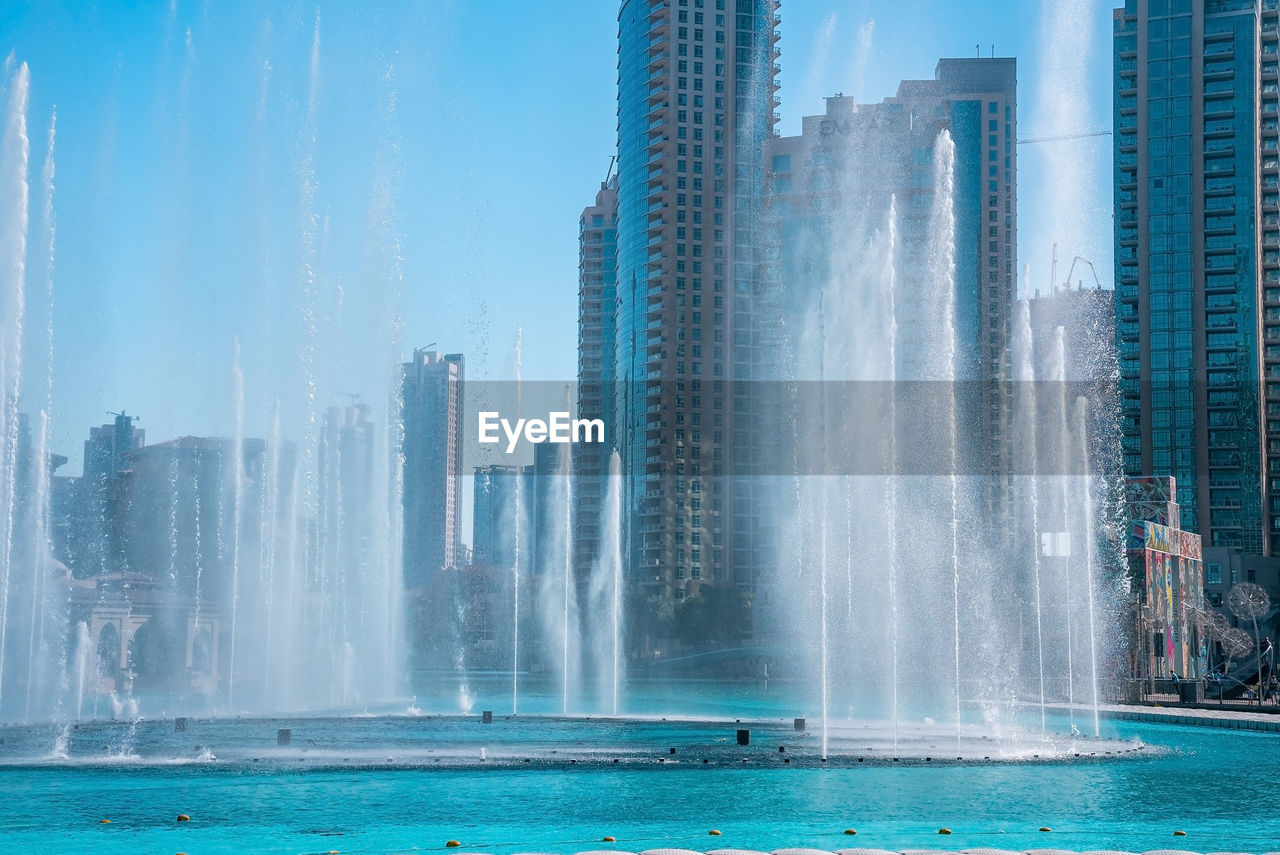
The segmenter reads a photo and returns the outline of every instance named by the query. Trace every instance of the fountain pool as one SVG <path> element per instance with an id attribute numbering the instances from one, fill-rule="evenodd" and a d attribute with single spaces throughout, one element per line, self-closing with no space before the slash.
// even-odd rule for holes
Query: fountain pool
<path id="1" fill-rule="evenodd" d="M 819 733 L 795 731 L 790 720 L 569 719 L 496 715 L 491 725 L 476 716 L 193 720 L 177 734 L 172 721 L 84 724 L 59 746 L 66 758 L 50 755 L 47 729 L 6 728 L 0 794 L 7 806 L 0 830 L 9 852 L 403 852 L 443 849 L 448 839 L 461 842 L 461 851 L 570 853 L 603 847 L 635 852 L 658 847 L 775 849 L 784 846 L 910 848 L 1091 849 L 1146 851 L 1182 845 L 1199 850 L 1265 851 L 1273 848 L 1280 822 L 1270 810 L 1258 811 L 1260 782 L 1280 778 L 1280 763 L 1267 736 L 1205 728 L 1103 721 L 1104 738 L 1045 739 L 1040 757 L 998 755 L 1008 744 L 965 758 L 866 762 L 869 727 L 831 728 L 831 761 L 819 762 Z M 276 746 L 278 727 L 292 728 L 292 746 Z M 735 729 L 751 728 L 751 745 L 737 746 Z M 927 726 L 916 732 L 922 751 L 932 736 Z M 934 745 L 951 746 L 949 725 Z M 1039 712 L 1026 719 L 1038 732 Z"/>

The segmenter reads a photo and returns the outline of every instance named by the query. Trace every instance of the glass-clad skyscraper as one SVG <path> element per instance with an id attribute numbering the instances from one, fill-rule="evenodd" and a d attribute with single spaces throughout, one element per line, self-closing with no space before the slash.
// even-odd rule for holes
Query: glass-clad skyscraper
<path id="1" fill-rule="evenodd" d="M 672 632 L 674 608 L 704 586 L 751 586 L 760 554 L 748 490 L 725 478 L 753 440 L 745 410 L 750 394 L 746 384 L 763 355 L 757 328 L 759 293 L 757 223 L 761 189 L 760 148 L 775 122 L 777 0 L 622 0 L 619 10 L 618 97 L 618 249 L 614 416 L 627 484 L 628 564 L 644 603 L 631 627 L 637 644 L 647 650 L 663 649 Z"/>
<path id="2" fill-rule="evenodd" d="M 1117 340 L 1121 374 L 1124 466 L 1127 475 L 1174 475 L 1184 529 L 1201 532 L 1207 547 L 1235 547 L 1254 554 L 1280 553 L 1280 373 L 1280 211 L 1277 182 L 1277 14 L 1275 0 L 1129 0 L 1114 13 L 1115 233 Z"/>
<path id="3" fill-rule="evenodd" d="M 579 222 L 578 411 L 581 418 L 603 420 L 606 432 L 604 444 L 581 444 L 574 448 L 575 487 L 573 516 L 574 526 L 574 566 L 587 573 L 599 558 L 601 530 L 601 511 L 606 498 L 609 461 L 616 443 L 613 435 L 618 427 L 613 412 L 613 373 L 615 369 L 617 252 L 617 176 L 611 173 L 598 190 L 593 204 L 584 209 Z"/>

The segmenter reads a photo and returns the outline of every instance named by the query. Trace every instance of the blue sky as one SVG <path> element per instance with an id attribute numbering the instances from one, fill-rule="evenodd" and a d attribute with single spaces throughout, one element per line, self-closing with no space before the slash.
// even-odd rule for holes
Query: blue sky
<path id="1" fill-rule="evenodd" d="M 139 414 L 152 442 L 184 434 L 231 435 L 235 429 L 234 342 L 240 342 L 247 434 L 264 434 L 278 399 L 286 436 L 303 429 L 307 370 L 317 382 L 312 409 L 345 402 L 344 392 L 379 401 L 401 317 L 403 351 L 430 343 L 467 354 L 470 378 L 510 378 L 516 327 L 523 326 L 523 377 L 567 381 L 575 374 L 577 216 L 593 197 L 615 147 L 616 4 L 610 0 L 558 0 L 548 3 L 466 0 L 356 4 L 327 2 L 7 2 L 0 3 L 0 55 L 30 65 L 31 237 L 26 408 L 42 405 L 47 303 L 37 286 L 46 272 L 40 180 L 52 111 L 57 110 L 53 340 L 54 449 L 77 458 L 87 429 L 123 406 Z M 822 111 L 821 97 L 841 90 L 867 102 L 893 93 L 899 79 L 931 76 L 937 57 L 991 52 L 1019 57 L 1021 137 L 1110 127 L 1110 2 L 786 0 L 782 8 L 782 134 L 798 133 L 800 116 Z M 1020 262 L 1030 262 L 1033 287 L 1047 287 L 1049 246 L 1060 239 L 1064 267 L 1075 254 L 1094 259 L 1105 283 L 1110 277 L 1110 139 L 1023 147 L 1020 162 Z M 0 84 L 8 100 L 13 64 Z"/>

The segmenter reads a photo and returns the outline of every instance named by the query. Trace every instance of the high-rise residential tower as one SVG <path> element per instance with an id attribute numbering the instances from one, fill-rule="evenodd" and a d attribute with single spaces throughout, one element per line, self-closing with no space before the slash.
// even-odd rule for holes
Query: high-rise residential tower
<path id="1" fill-rule="evenodd" d="M 1120 362 L 1124 466 L 1127 476 L 1174 476 L 1182 528 L 1202 534 L 1205 548 L 1232 547 L 1254 554 L 1280 554 L 1280 244 L 1280 190 L 1278 183 L 1277 9 L 1268 0 L 1128 0 L 1114 12 L 1114 150 L 1117 347 Z"/>
<path id="2" fill-rule="evenodd" d="M 85 578 L 109 573 L 117 569 L 123 554 L 123 532 L 118 524 L 119 508 L 126 496 L 124 476 L 133 464 L 130 455 L 145 445 L 145 430 L 133 426 L 138 417 L 131 417 L 123 410 L 115 416 L 113 423 L 91 428 L 89 439 L 85 441 L 77 509 L 75 515 L 80 523 L 69 531 L 67 560 L 76 575 Z"/>
<path id="3" fill-rule="evenodd" d="M 778 249 L 773 276 L 784 284 L 787 303 L 807 305 L 818 289 L 830 284 L 836 266 L 885 224 L 891 196 L 895 198 L 900 276 L 929 288 L 930 212 L 935 200 L 934 151 L 944 130 L 955 144 L 953 209 L 956 220 L 956 312 L 963 378 L 995 380 L 1004 375 L 1010 325 L 1009 310 L 1016 293 L 1017 200 L 1016 195 L 1016 60 L 1012 58 L 940 59 L 933 80 L 903 80 L 896 95 L 871 105 L 840 95 L 826 99 L 826 114 L 804 118 L 801 136 L 772 139 L 764 146 L 769 232 Z M 899 378 L 918 379 L 919 371 L 912 366 L 913 337 L 937 335 L 911 318 L 917 301 L 900 300 Z M 1000 414 L 994 410 L 986 415 L 996 431 Z"/>
<path id="4" fill-rule="evenodd" d="M 461 354 L 443 355 L 435 351 L 415 350 L 412 361 L 403 365 L 404 583 L 407 590 L 424 590 L 441 570 L 457 567 L 462 533 L 462 436 L 464 361 Z"/>
<path id="5" fill-rule="evenodd" d="M 574 565 L 586 573 L 598 558 L 602 507 L 605 501 L 609 458 L 616 443 L 616 423 L 613 413 L 613 373 L 615 369 L 617 254 L 617 176 L 611 172 L 601 185 L 593 204 L 584 209 L 579 224 L 578 414 L 582 418 L 603 420 L 606 432 L 605 443 L 575 445 Z"/>
<path id="6" fill-rule="evenodd" d="M 475 467 L 473 484 L 472 545 L 472 564 L 486 565 L 508 571 L 516 570 L 518 549 L 519 571 L 522 575 L 531 572 L 535 533 L 532 521 L 534 513 L 534 471 L 532 466 L 490 465 Z"/>
<path id="7" fill-rule="evenodd" d="M 618 231 L 614 421 L 627 484 L 626 515 L 631 522 L 626 551 L 629 571 L 638 584 L 641 604 L 630 627 L 637 645 L 649 651 L 669 646 L 676 605 L 706 584 L 752 586 L 762 551 L 753 541 L 756 530 L 747 488 L 727 475 L 750 456 L 750 380 L 762 357 L 757 303 L 760 296 L 758 215 L 761 191 L 761 145 L 775 124 L 778 0 L 622 0 L 619 7 L 618 100 Z"/>
<path id="8" fill-rule="evenodd" d="M 949 192 L 954 220 L 956 379 L 962 382 L 975 435 L 965 437 L 970 468 L 995 474 L 1005 470 L 1008 412 L 996 381 L 1006 379 L 1016 281 L 1017 207 L 1017 66 L 1014 58 L 949 58 L 938 61 L 933 79 L 902 81 L 895 95 L 867 105 L 841 94 L 826 99 L 826 113 L 803 118 L 801 135 L 769 139 L 764 146 L 766 232 L 772 251 L 765 275 L 779 287 L 783 351 L 793 353 L 815 335 L 814 311 L 824 290 L 829 306 L 855 292 L 884 287 L 869 248 L 885 235 L 893 206 L 896 338 L 892 377 L 900 382 L 938 379 L 928 355 L 939 334 L 926 295 L 940 286 L 931 268 L 937 227 L 932 217 Z M 955 147 L 950 190 L 940 192 L 937 159 L 944 132 Z M 983 496 L 992 520 L 1005 518 L 994 512 L 1012 500 L 996 478 L 985 481 Z"/>

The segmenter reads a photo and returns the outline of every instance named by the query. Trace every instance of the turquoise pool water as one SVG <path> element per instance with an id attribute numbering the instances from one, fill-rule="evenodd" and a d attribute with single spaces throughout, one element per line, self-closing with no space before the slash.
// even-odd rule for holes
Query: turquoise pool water
<path id="1" fill-rule="evenodd" d="M 192 721 L 178 734 L 171 721 L 83 726 L 57 747 L 68 759 L 47 752 L 50 729 L 5 728 L 0 759 L 0 842 L 5 852 L 166 853 L 389 853 L 444 850 L 446 840 L 461 840 L 463 852 L 572 852 L 604 846 L 635 851 L 662 846 L 771 849 L 785 846 L 905 848 L 1041 848 L 1150 850 L 1168 848 L 1265 852 L 1280 846 L 1280 813 L 1274 806 L 1280 775 L 1280 737 L 1203 728 L 1104 722 L 1110 740 L 1056 741 L 1059 758 L 976 754 L 1000 750 L 967 740 L 957 763 L 945 729 L 917 733 L 922 753 L 896 763 L 867 747 L 875 740 L 855 726 L 833 735 L 833 759 L 822 764 L 815 750 L 815 726 L 797 734 L 790 720 L 631 721 L 508 719 L 498 714 L 489 726 L 476 717 Z M 292 727 L 293 745 L 276 746 L 277 728 Z M 736 745 L 736 728 L 751 728 L 751 746 Z"/>

